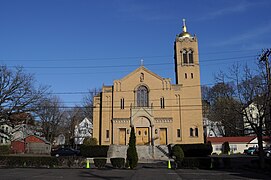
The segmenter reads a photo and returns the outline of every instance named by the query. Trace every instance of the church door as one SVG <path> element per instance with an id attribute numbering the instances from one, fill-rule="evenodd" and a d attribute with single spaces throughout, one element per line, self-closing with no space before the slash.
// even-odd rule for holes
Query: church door
<path id="1" fill-rule="evenodd" d="M 126 145 L 126 129 L 124 128 L 120 128 L 119 131 L 119 145 Z"/>
<path id="2" fill-rule="evenodd" d="M 140 127 L 136 128 L 136 144 L 139 145 L 145 145 L 149 144 L 149 131 L 148 133 L 149 128 L 147 127 Z"/>
<path id="3" fill-rule="evenodd" d="M 167 129 L 165 128 L 160 128 L 160 145 L 166 145 L 167 143 Z"/>

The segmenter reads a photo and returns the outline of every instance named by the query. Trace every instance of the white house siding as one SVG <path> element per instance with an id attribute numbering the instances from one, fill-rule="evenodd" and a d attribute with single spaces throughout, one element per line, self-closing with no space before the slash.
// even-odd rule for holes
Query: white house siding
<path id="1" fill-rule="evenodd" d="M 75 144 L 83 144 L 84 139 L 87 137 L 92 137 L 92 133 L 93 127 L 92 123 L 90 122 L 88 118 L 85 118 L 82 122 L 75 126 L 74 135 L 74 140 Z"/>

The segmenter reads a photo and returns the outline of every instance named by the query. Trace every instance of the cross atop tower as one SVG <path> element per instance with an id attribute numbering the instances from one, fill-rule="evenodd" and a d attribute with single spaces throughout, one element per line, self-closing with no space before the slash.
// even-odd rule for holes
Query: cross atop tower
<path id="1" fill-rule="evenodd" d="M 187 32 L 186 24 L 186 20 L 184 18 L 183 21 L 183 25 L 182 29 L 183 27 L 183 32 Z"/>
<path id="2" fill-rule="evenodd" d="M 144 60 L 142 58 L 141 60 L 141 66 L 145 65 L 144 64 Z"/>

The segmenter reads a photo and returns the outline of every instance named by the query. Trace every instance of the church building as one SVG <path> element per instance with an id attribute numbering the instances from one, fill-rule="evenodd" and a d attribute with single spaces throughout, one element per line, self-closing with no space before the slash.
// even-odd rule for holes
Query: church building
<path id="1" fill-rule="evenodd" d="M 169 78 L 164 78 L 146 68 L 142 65 L 126 76 L 120 79 L 114 81 L 112 86 L 103 86 L 100 94 L 94 97 L 93 106 L 93 137 L 97 138 L 99 145 L 108 145 L 112 144 L 119 145 L 128 145 L 131 127 L 135 127 L 136 141 L 136 145 L 155 145 L 178 144 L 182 144 L 203 143 L 203 129 L 200 74 L 198 43 L 196 36 L 192 36 L 188 31 L 184 20 L 181 34 L 177 35 L 174 44 L 174 56 L 176 83 L 172 83 Z"/>

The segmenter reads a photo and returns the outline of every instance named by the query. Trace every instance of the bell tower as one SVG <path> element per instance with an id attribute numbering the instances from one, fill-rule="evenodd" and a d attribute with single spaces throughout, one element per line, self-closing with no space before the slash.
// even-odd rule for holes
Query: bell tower
<path id="1" fill-rule="evenodd" d="M 174 54 L 175 64 L 175 72 L 176 84 L 187 86 L 200 85 L 200 76 L 198 50 L 198 42 L 196 36 L 192 36 L 187 30 L 185 19 L 183 19 L 183 23 L 182 32 L 178 35 L 176 37 L 174 45 L 175 55 Z"/>
<path id="2" fill-rule="evenodd" d="M 201 96 L 200 75 L 199 57 L 198 46 L 198 41 L 195 35 L 193 36 L 188 32 L 185 20 L 183 18 L 183 23 L 182 32 L 176 36 L 174 44 L 175 56 L 174 54 L 175 65 L 176 85 L 180 87 L 180 91 L 175 93 L 176 98 L 179 98 L 178 103 L 180 111 L 179 119 L 177 118 L 175 119 L 181 123 L 179 123 L 183 139 L 182 140 L 195 143 L 199 142 L 203 142 L 203 131 L 202 108 Z"/>

